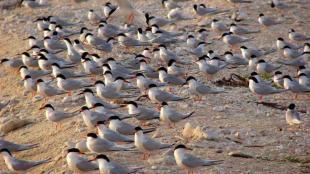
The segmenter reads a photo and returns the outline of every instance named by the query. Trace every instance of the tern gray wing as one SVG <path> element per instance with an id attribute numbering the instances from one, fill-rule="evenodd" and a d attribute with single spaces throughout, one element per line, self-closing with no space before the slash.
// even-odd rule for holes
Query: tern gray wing
<path id="1" fill-rule="evenodd" d="M 79 170 L 84 171 L 89 171 L 98 170 L 98 165 L 94 163 L 90 162 L 87 160 L 82 160 L 84 161 L 80 161 L 79 164 L 78 162 L 76 166 Z"/>
<path id="2" fill-rule="evenodd" d="M 145 136 L 146 140 L 143 144 L 142 143 L 144 149 L 146 149 L 150 151 L 160 149 L 168 148 L 172 146 L 173 145 L 167 144 L 163 144 L 154 140 L 150 139 L 152 138 L 146 137 Z"/>
<path id="3" fill-rule="evenodd" d="M 13 158 L 10 162 L 12 166 L 13 169 L 17 171 L 24 171 L 29 170 L 29 169 L 43 164 L 46 163 L 50 162 L 50 159 L 43 160 L 37 161 L 30 161 L 20 160 Z"/>
<path id="4" fill-rule="evenodd" d="M 24 144 L 18 144 L 3 140 L 0 140 L 0 149 L 8 149 L 10 151 L 14 152 L 18 151 L 22 151 L 32 149 L 38 147 L 38 144 L 28 144 L 22 145 Z"/>
<path id="5" fill-rule="evenodd" d="M 225 91 L 223 90 L 217 89 L 213 89 L 210 87 L 206 85 L 202 84 L 200 86 L 199 84 L 196 88 L 197 92 L 201 94 L 215 94 L 222 93 Z"/>
<path id="6" fill-rule="evenodd" d="M 159 91 L 159 94 L 155 96 L 156 100 L 161 101 L 176 101 L 183 100 L 184 98 L 177 96 L 173 94 L 171 94 L 167 92 L 163 91 Z"/>
<path id="7" fill-rule="evenodd" d="M 222 161 L 216 160 L 204 160 L 189 154 L 186 154 L 185 158 L 182 161 L 182 163 L 186 166 L 191 167 L 189 168 L 193 168 L 201 166 L 207 166 L 219 164 Z"/>

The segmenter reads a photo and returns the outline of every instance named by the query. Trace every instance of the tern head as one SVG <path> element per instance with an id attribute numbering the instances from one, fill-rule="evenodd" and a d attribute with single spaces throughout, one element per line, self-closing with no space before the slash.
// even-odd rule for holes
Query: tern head
<path id="1" fill-rule="evenodd" d="M 53 110 L 55 110 L 53 106 L 50 104 L 45 104 L 45 105 L 39 108 L 39 110 L 49 108 Z"/>
<path id="2" fill-rule="evenodd" d="M 71 148 L 67 150 L 67 153 L 81 153 L 79 149 L 77 148 Z"/>
<path id="3" fill-rule="evenodd" d="M 174 151 L 178 149 L 182 149 L 191 150 L 193 149 L 188 148 L 184 145 L 182 144 L 177 145 L 174 149 Z"/>
<path id="4" fill-rule="evenodd" d="M 106 122 L 102 120 L 103 121 L 97 121 L 96 125 L 98 126 L 101 125 L 105 125 Z"/>
<path id="5" fill-rule="evenodd" d="M 204 56 L 199 57 L 197 61 L 195 62 L 201 62 L 206 61 L 207 58 L 210 58 L 206 55 L 202 55 Z"/>
<path id="6" fill-rule="evenodd" d="M 294 110 L 296 106 L 294 103 L 291 103 L 288 107 L 289 110 Z"/>
<path id="7" fill-rule="evenodd" d="M 103 81 L 99 80 L 95 82 L 95 85 L 104 85 L 105 87 L 105 83 Z"/>
<path id="8" fill-rule="evenodd" d="M 117 116 L 110 116 L 108 120 L 110 121 L 113 120 L 122 120 Z"/>
<path id="9" fill-rule="evenodd" d="M 257 59 L 257 56 L 253 54 L 253 55 L 250 56 L 250 59 Z"/>
<path id="10" fill-rule="evenodd" d="M 267 62 L 263 59 L 261 59 L 256 63 L 259 64 L 265 63 Z"/>
<path id="11" fill-rule="evenodd" d="M 44 54 L 40 53 L 39 55 L 38 53 L 39 59 L 40 60 L 48 60 L 48 58 L 46 58 L 46 56 Z"/>
<path id="12" fill-rule="evenodd" d="M 198 44 L 198 48 L 200 46 L 205 46 L 207 44 L 204 42 L 199 42 Z"/>
<path id="13" fill-rule="evenodd" d="M 96 160 L 101 159 L 102 159 L 108 162 L 110 162 L 109 158 L 105 155 L 104 154 L 101 154 L 97 155 L 95 159 L 98 159 Z"/>
<path id="14" fill-rule="evenodd" d="M 62 74 L 60 74 L 56 76 L 57 79 L 61 79 L 65 80 L 67 78 Z"/>
<path id="15" fill-rule="evenodd" d="M 290 29 L 289 32 L 290 33 L 292 33 L 296 31 L 294 29 Z"/>
<path id="16" fill-rule="evenodd" d="M 139 127 L 135 127 L 135 131 L 136 133 L 141 131 L 142 133 L 143 131 L 143 129 L 142 128 L 138 126 Z"/>
<path id="17" fill-rule="evenodd" d="M 160 51 L 159 48 L 154 48 L 153 51 L 153 53 Z"/>
<path id="18" fill-rule="evenodd" d="M 73 42 L 75 43 L 73 44 L 80 44 L 80 41 L 77 39 L 76 38 Z"/>
<path id="19" fill-rule="evenodd" d="M 127 36 L 123 33 L 120 33 L 116 36 L 121 37 L 125 37 Z"/>
<path id="20" fill-rule="evenodd" d="M 225 55 L 229 55 L 233 56 L 233 53 L 229 51 L 227 51 L 223 54 Z"/>
<path id="21" fill-rule="evenodd" d="M 68 38 L 64 38 L 63 40 L 71 45 L 72 45 L 72 43 L 70 39 Z"/>
<path id="22" fill-rule="evenodd" d="M 172 60 L 169 60 L 168 65 L 168 67 L 173 66 L 171 65 L 175 64 L 176 61 L 174 59 L 170 59 Z"/>
<path id="23" fill-rule="evenodd" d="M 45 82 L 41 79 L 37 79 L 36 83 L 38 84 L 43 83 Z"/>
<path id="24" fill-rule="evenodd" d="M 132 105 L 136 107 L 138 107 L 138 104 L 134 101 L 129 101 L 125 103 L 128 105 Z"/>
<path id="25" fill-rule="evenodd" d="M 253 76 L 257 76 L 258 74 L 258 73 L 254 71 L 255 72 L 253 72 L 249 75 Z"/>
<path id="26" fill-rule="evenodd" d="M 28 57 L 30 57 L 30 54 L 27 52 L 23 52 L 22 55 Z"/>
<path id="27" fill-rule="evenodd" d="M 5 58 L 0 60 L 0 64 L 2 64 L 10 60 L 6 58 Z"/>
<path id="28" fill-rule="evenodd" d="M 282 41 L 283 41 L 285 40 L 281 37 L 280 37 L 278 38 L 277 39 L 277 40 Z"/>
<path id="29" fill-rule="evenodd" d="M 147 63 L 145 59 L 141 59 L 140 61 L 139 59 L 139 63 Z"/>
<path id="30" fill-rule="evenodd" d="M 101 103 L 95 103 L 92 108 L 103 107 L 105 106 Z"/>
<path id="31" fill-rule="evenodd" d="M 193 8 L 196 12 L 198 7 L 198 6 L 199 5 L 195 4 L 194 3 Z"/>
<path id="32" fill-rule="evenodd" d="M 161 105 L 162 107 L 167 106 L 168 106 L 168 103 L 166 102 L 162 102 Z"/>
<path id="33" fill-rule="evenodd" d="M 288 79 L 289 81 L 293 81 L 291 77 L 289 75 L 285 75 L 284 74 L 283 79 Z"/>
<path id="34" fill-rule="evenodd" d="M 300 73 L 298 76 L 298 78 L 302 77 L 306 77 L 308 76 L 304 73 Z"/>
<path id="35" fill-rule="evenodd" d="M 142 28 L 138 28 L 138 33 L 142 34 L 143 32 Z"/>
<path id="36" fill-rule="evenodd" d="M 149 86 L 150 90 L 152 88 L 156 88 L 158 86 L 155 84 L 150 84 Z"/>
<path id="37" fill-rule="evenodd" d="M 106 61 L 107 63 L 111 62 L 115 62 L 115 59 L 113 57 L 109 57 Z"/>
<path id="38" fill-rule="evenodd" d="M 90 94 L 94 94 L 92 90 L 89 88 L 87 88 L 83 90 L 81 94 L 88 94 L 86 93 Z"/>
<path id="39" fill-rule="evenodd" d="M 188 82 L 192 80 L 195 81 L 197 81 L 195 77 L 191 76 L 189 76 L 186 80 L 186 82 Z"/>
<path id="40" fill-rule="evenodd" d="M 111 75 L 112 77 L 112 72 L 108 70 L 106 71 L 105 71 L 103 75 L 106 76 L 107 75 Z"/>
<path id="41" fill-rule="evenodd" d="M 160 49 L 165 49 L 166 51 L 167 47 L 165 45 L 161 44 L 158 46 Z"/>
<path id="42" fill-rule="evenodd" d="M 1 149 L 0 152 L 2 154 L 7 154 L 11 156 L 13 155 L 11 153 L 8 149 L 4 148 L 5 149 Z"/>
<path id="43" fill-rule="evenodd" d="M 23 70 L 24 69 L 28 70 L 28 67 L 26 66 L 21 66 L 20 65 L 19 70 Z"/>
<path id="44" fill-rule="evenodd" d="M 202 33 L 207 32 L 207 30 L 203 28 L 201 29 L 200 30 L 199 28 L 198 33 Z"/>
<path id="45" fill-rule="evenodd" d="M 214 22 L 214 23 L 219 21 L 217 19 L 213 19 L 212 22 Z"/>
<path id="46" fill-rule="evenodd" d="M 98 138 L 97 134 L 93 133 L 88 133 L 87 136 L 87 138 L 94 138 L 94 139 Z"/>
<path id="47" fill-rule="evenodd" d="M 166 73 L 167 73 L 167 69 L 164 67 L 160 67 L 159 69 L 158 67 L 158 72 L 162 72 L 162 71 Z"/>
<path id="48" fill-rule="evenodd" d="M 80 112 L 87 111 L 90 109 L 86 106 L 82 106 L 80 110 Z"/>
<path id="49" fill-rule="evenodd" d="M 137 77 L 146 77 L 141 73 L 137 73 L 136 76 Z"/>
<path id="50" fill-rule="evenodd" d="M 190 39 L 194 38 L 194 36 L 192 35 L 188 35 L 187 38 Z"/>
<path id="51" fill-rule="evenodd" d="M 111 70 L 111 66 L 110 68 L 109 64 L 103 64 L 102 66 L 108 69 L 109 70 Z"/>
<path id="52" fill-rule="evenodd" d="M 251 80 L 256 83 L 258 83 L 258 80 L 255 78 L 257 77 L 251 76 L 249 79 L 250 82 Z"/>
<path id="53" fill-rule="evenodd" d="M 85 27 L 82 27 L 80 30 L 80 34 L 84 33 L 85 31 L 89 31 L 89 29 Z"/>
<path id="54" fill-rule="evenodd" d="M 281 71 L 277 71 L 273 74 L 276 75 L 282 75 L 282 72 Z"/>
<path id="55" fill-rule="evenodd" d="M 32 77 L 30 75 L 26 75 L 23 80 L 31 79 Z"/>
<path id="56" fill-rule="evenodd" d="M 238 26 L 234 23 L 231 23 L 230 26 Z"/>
<path id="57" fill-rule="evenodd" d="M 240 47 L 241 50 L 247 50 L 248 48 L 247 47 L 243 45 L 243 46 Z"/>
<path id="58" fill-rule="evenodd" d="M 265 14 L 261 13 L 260 12 L 259 17 L 263 17 L 264 15 Z"/>

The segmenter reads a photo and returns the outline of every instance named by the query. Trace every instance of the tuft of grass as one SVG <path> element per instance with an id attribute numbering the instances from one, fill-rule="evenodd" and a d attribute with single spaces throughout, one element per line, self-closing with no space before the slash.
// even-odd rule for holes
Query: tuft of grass
<path id="1" fill-rule="evenodd" d="M 283 159 L 286 161 L 294 163 L 299 163 L 303 164 L 310 163 L 310 157 L 300 158 L 301 157 L 291 156 L 287 156 Z"/>
<path id="2" fill-rule="evenodd" d="M 267 81 L 271 81 L 272 79 L 272 75 L 269 73 L 264 73 L 260 75 L 262 79 L 263 79 Z"/>

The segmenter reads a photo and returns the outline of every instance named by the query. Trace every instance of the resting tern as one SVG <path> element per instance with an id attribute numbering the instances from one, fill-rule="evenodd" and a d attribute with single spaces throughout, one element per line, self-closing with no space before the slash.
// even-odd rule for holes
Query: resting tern
<path id="1" fill-rule="evenodd" d="M 185 98 L 163 91 L 159 89 L 158 90 L 158 86 L 154 84 L 150 84 L 149 86 L 148 93 L 148 97 L 152 102 L 159 103 L 171 101 L 180 101 L 185 99 Z"/>
<path id="2" fill-rule="evenodd" d="M 123 121 L 117 116 L 113 116 L 108 119 L 109 123 L 109 129 L 110 129 L 124 135 L 134 135 L 136 131 L 135 128 L 136 126 L 130 124 Z M 144 133 L 152 132 L 156 129 L 152 128 L 149 128 L 144 130 Z"/>
<path id="3" fill-rule="evenodd" d="M 57 123 L 62 121 L 63 120 L 76 116 L 78 113 L 77 111 L 73 112 L 67 112 L 55 110 L 55 108 L 50 104 L 45 104 L 44 106 L 40 107 L 40 110 L 44 109 L 45 111 L 45 116 L 47 119 L 48 120 L 57 124 Z"/>
<path id="4" fill-rule="evenodd" d="M 26 172 L 34 168 L 43 164 L 51 162 L 51 159 L 42 160 L 38 161 L 31 161 L 21 160 L 16 158 L 12 156 L 11 152 L 7 149 L 1 149 L 0 152 L 4 159 L 6 165 L 10 171 L 18 173 L 25 172 Z"/>
<path id="5" fill-rule="evenodd" d="M 16 152 L 28 150 L 35 148 L 39 147 L 38 146 L 38 144 L 18 144 L 8 141 L 1 139 L 0 140 L 0 149 L 7 149 L 11 152 Z"/>
<path id="6" fill-rule="evenodd" d="M 94 159 L 98 162 L 99 168 L 100 173 L 105 174 L 105 173 L 114 174 L 128 174 L 135 173 L 143 167 L 131 167 L 129 168 L 125 166 L 119 164 L 113 161 L 109 161 L 111 160 L 105 155 L 101 154 Z"/>
<path id="7" fill-rule="evenodd" d="M 128 101 L 130 102 L 126 102 L 126 105 L 128 110 L 128 114 L 133 117 L 140 121 L 143 121 L 155 119 L 159 119 L 159 112 L 150 108 L 142 106 L 143 105 L 138 105 L 137 102 L 133 101 Z"/>
<path id="8" fill-rule="evenodd" d="M 279 93 L 287 91 L 287 89 L 278 89 L 271 86 L 265 83 L 260 82 L 253 76 L 249 78 L 249 89 L 255 94 L 260 96 L 259 98 L 261 102 L 262 100 L 264 95 L 267 95 Z"/>
<path id="9" fill-rule="evenodd" d="M 168 123 L 170 126 L 170 124 L 174 124 L 180 121 L 188 118 L 194 114 L 195 113 L 194 111 L 187 113 L 182 113 L 175 110 L 170 107 L 169 106 L 166 102 L 162 102 L 160 110 L 160 120 L 164 122 L 164 123 Z"/>
<path id="10" fill-rule="evenodd" d="M 152 139 L 143 133 L 143 129 L 140 127 L 136 127 L 135 130 L 135 139 L 134 137 L 135 143 L 134 141 L 135 146 L 139 151 L 143 152 L 143 156 L 145 160 L 146 159 L 150 156 L 152 151 L 163 149 L 169 148 L 174 145 L 172 144 L 164 144 L 156 141 Z"/>
<path id="11" fill-rule="evenodd" d="M 302 120 L 301 120 L 299 112 L 296 109 L 296 105 L 293 103 L 291 103 L 288 107 L 286 111 L 286 120 L 287 124 L 292 125 L 297 125 L 302 123 Z"/>
<path id="12" fill-rule="evenodd" d="M 81 153 L 79 149 L 75 148 L 72 148 L 67 150 L 66 160 L 69 167 L 73 172 L 82 173 L 90 173 L 94 171 L 97 171 L 99 168 L 97 163 L 93 161 L 91 161 L 82 153 Z"/>
<path id="13" fill-rule="evenodd" d="M 129 146 L 119 145 L 118 145 L 112 142 L 102 138 L 98 137 L 97 134 L 93 133 L 88 133 L 87 135 L 87 139 L 86 144 L 88 149 L 93 153 L 99 153 L 99 154 L 104 152 L 113 151 L 127 151 L 133 148 Z"/>
<path id="14" fill-rule="evenodd" d="M 97 128 L 98 133 L 99 137 L 109 141 L 116 142 L 126 142 L 128 143 L 133 142 L 135 141 L 131 138 L 121 134 L 108 128 L 105 124 L 107 122 L 103 121 L 98 121 L 96 126 Z"/>
<path id="15" fill-rule="evenodd" d="M 202 159 L 190 154 L 186 153 L 186 150 L 193 150 L 186 147 L 187 146 L 180 144 L 182 145 L 177 145 L 174 149 L 174 157 L 176 162 L 178 166 L 188 171 L 189 174 L 193 174 L 193 170 L 196 168 L 205 166 L 209 166 L 221 164 L 222 161 L 220 160 L 206 160 Z"/>

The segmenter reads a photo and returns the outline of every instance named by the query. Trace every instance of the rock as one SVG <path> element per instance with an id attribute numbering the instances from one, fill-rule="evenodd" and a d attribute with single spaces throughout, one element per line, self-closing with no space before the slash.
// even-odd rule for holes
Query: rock
<path id="1" fill-rule="evenodd" d="M 225 107 L 223 106 L 216 106 L 211 109 L 214 111 L 221 112 L 225 111 Z"/>
<path id="2" fill-rule="evenodd" d="M 0 131 L 6 134 L 10 132 L 23 127 L 31 123 L 32 123 L 32 121 L 25 119 L 26 120 L 16 119 L 14 120 L 7 121 L 6 123 L 5 123 L 1 125 L 0 126 Z"/>
<path id="3" fill-rule="evenodd" d="M 218 153 L 223 153 L 223 150 L 221 149 L 219 149 L 214 152 Z"/>
<path id="4" fill-rule="evenodd" d="M 152 171 L 153 170 L 157 170 L 158 167 L 156 166 L 151 166 Z"/>
<path id="5" fill-rule="evenodd" d="M 233 157 L 248 158 L 255 158 L 253 156 L 246 154 L 242 152 L 229 152 L 228 155 Z"/>
<path id="6" fill-rule="evenodd" d="M 42 100 L 44 98 L 41 96 L 36 96 L 33 98 L 33 102 L 37 102 Z"/>

